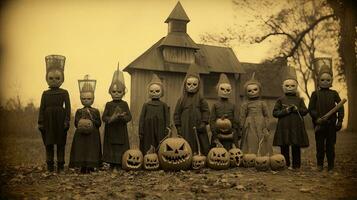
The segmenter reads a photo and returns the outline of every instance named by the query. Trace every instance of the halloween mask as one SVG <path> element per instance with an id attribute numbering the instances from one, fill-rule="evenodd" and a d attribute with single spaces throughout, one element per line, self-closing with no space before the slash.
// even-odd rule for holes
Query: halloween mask
<path id="1" fill-rule="evenodd" d="M 332 77 L 329 73 L 324 73 L 320 75 L 319 80 L 319 87 L 322 88 L 328 88 L 332 87 L 333 78 Z"/>
<path id="2" fill-rule="evenodd" d="M 230 159 L 228 151 L 223 147 L 213 147 L 209 152 L 207 156 L 207 164 L 210 168 L 219 170 L 224 169 L 228 169 L 230 164 Z"/>
<path id="3" fill-rule="evenodd" d="M 159 163 L 158 156 L 155 151 L 155 149 L 152 145 L 151 147 L 144 157 L 144 169 L 149 170 L 155 170 L 159 169 Z"/>
<path id="4" fill-rule="evenodd" d="M 123 154 L 122 159 L 122 168 L 125 170 L 137 170 L 141 168 L 143 161 L 143 156 L 140 150 L 136 149 L 129 149 Z"/>
<path id="5" fill-rule="evenodd" d="M 285 169 L 286 165 L 285 157 L 281 154 L 276 154 L 272 156 L 270 156 L 270 166 L 272 170 L 277 171 L 277 170 L 281 170 Z"/>
<path id="6" fill-rule="evenodd" d="M 80 95 L 80 97 L 82 105 L 88 107 L 92 105 L 94 101 L 94 94 L 91 92 L 82 92 Z"/>
<path id="7" fill-rule="evenodd" d="M 296 80 L 290 79 L 288 79 L 284 81 L 283 84 L 283 90 L 285 94 L 296 94 L 298 86 L 298 84 Z"/>
<path id="8" fill-rule="evenodd" d="M 222 98 L 229 98 L 231 94 L 232 88 L 230 84 L 226 83 L 223 83 L 219 85 L 218 90 L 218 96 Z"/>
<path id="9" fill-rule="evenodd" d="M 232 148 L 229 150 L 230 158 L 230 166 L 233 167 L 237 167 L 241 164 L 243 157 L 243 152 L 238 148 Z"/>
<path id="10" fill-rule="evenodd" d="M 52 88 L 59 88 L 62 84 L 64 81 L 64 77 L 63 73 L 59 70 L 52 70 L 48 72 L 46 77 L 46 81 L 47 81 L 49 87 Z"/>
<path id="11" fill-rule="evenodd" d="M 151 84 L 149 87 L 149 97 L 152 99 L 160 99 L 160 98 L 162 95 L 162 89 L 160 85 L 156 84 Z"/>
<path id="12" fill-rule="evenodd" d="M 113 100 L 121 100 L 125 93 L 125 88 L 118 85 L 119 84 L 114 84 L 112 88 L 110 89 L 110 93 Z"/>
<path id="13" fill-rule="evenodd" d="M 248 168 L 250 167 L 254 167 L 255 165 L 256 154 L 244 154 L 243 157 L 243 166 Z"/>
<path id="14" fill-rule="evenodd" d="M 256 84 L 250 84 L 246 86 L 246 94 L 248 98 L 255 98 L 260 96 L 260 87 Z"/>
<path id="15" fill-rule="evenodd" d="M 186 91 L 190 93 L 196 93 L 198 91 L 199 87 L 199 79 L 196 77 L 188 77 L 185 84 Z"/>
<path id="16" fill-rule="evenodd" d="M 255 168 L 259 171 L 266 171 L 270 169 L 270 160 L 269 156 L 258 156 L 257 158 L 256 156 L 255 163 Z"/>

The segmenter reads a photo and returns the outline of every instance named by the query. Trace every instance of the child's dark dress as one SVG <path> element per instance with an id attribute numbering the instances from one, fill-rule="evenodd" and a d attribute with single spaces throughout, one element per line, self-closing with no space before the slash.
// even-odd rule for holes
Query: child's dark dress
<path id="1" fill-rule="evenodd" d="M 156 149 L 160 142 L 165 136 L 170 122 L 169 109 L 166 103 L 159 100 L 151 100 L 143 105 L 140 117 L 139 124 L 140 148 L 141 151 L 145 154 L 149 149 L 152 144 Z"/>
<path id="2" fill-rule="evenodd" d="M 96 168 L 100 166 L 102 157 L 100 136 L 99 127 L 101 126 L 101 122 L 99 110 L 91 107 L 85 107 L 76 111 L 75 118 L 75 122 L 74 122 L 76 129 L 80 119 L 90 119 L 94 126 L 90 132 L 91 133 L 81 133 L 77 128 L 74 134 L 71 150 L 71 153 L 69 167 L 87 167 Z"/>
<path id="3" fill-rule="evenodd" d="M 121 164 L 122 159 L 122 155 L 125 151 L 129 149 L 129 140 L 128 135 L 127 124 L 132 118 L 127 102 L 120 100 L 114 100 L 107 103 L 103 114 L 102 119 L 105 124 L 104 140 L 103 149 L 103 161 L 108 163 L 115 164 Z M 122 117 L 120 117 L 113 122 L 109 122 L 111 117 L 117 108 L 118 107 L 121 111 L 127 113 Z"/>

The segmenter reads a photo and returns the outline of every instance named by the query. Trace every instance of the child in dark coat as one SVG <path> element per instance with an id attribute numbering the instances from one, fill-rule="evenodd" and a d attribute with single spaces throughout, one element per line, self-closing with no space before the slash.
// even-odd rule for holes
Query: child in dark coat
<path id="1" fill-rule="evenodd" d="M 132 118 L 127 102 L 122 100 L 125 93 L 125 85 L 123 73 L 119 69 L 113 74 L 113 79 L 109 89 L 109 93 L 111 94 L 113 101 L 107 103 L 103 114 L 102 119 L 105 124 L 104 136 L 103 153 L 103 161 L 109 163 L 111 168 L 115 171 L 120 168 L 122 160 L 122 155 L 125 151 L 129 149 L 129 139 L 128 135 L 127 124 Z"/>
<path id="2" fill-rule="evenodd" d="M 309 105 L 309 111 L 312 118 L 315 129 L 316 153 L 317 163 L 317 167 L 319 171 L 323 171 L 323 166 L 325 154 L 327 158 L 328 164 L 328 171 L 332 172 L 334 165 L 335 154 L 336 132 L 342 128 L 342 124 L 344 116 L 344 108 L 342 107 L 335 113 L 330 117 L 326 119 L 322 117 L 333 108 L 341 101 L 341 99 L 337 91 L 329 89 L 332 85 L 333 78 L 332 77 L 332 72 L 331 68 L 326 65 L 322 65 L 321 69 L 319 71 L 318 78 L 319 89 L 312 93 Z"/>
<path id="3" fill-rule="evenodd" d="M 301 166 L 301 147 L 309 147 L 309 141 L 308 136 L 306 132 L 303 118 L 308 112 L 303 99 L 297 96 L 297 90 L 298 84 L 295 69 L 291 68 L 288 68 L 286 77 L 283 83 L 283 88 L 285 95 L 279 98 L 276 103 L 274 107 L 273 114 L 274 117 L 278 118 L 278 121 L 273 143 L 274 146 L 280 146 L 281 150 L 281 154 L 285 156 L 286 164 L 289 168 L 290 164 L 289 149 L 291 145 L 292 151 L 292 169 L 299 169 Z"/>
<path id="4" fill-rule="evenodd" d="M 46 156 L 47 168 L 49 172 L 54 171 L 54 145 L 56 145 L 57 153 L 57 172 L 63 172 L 65 160 L 65 148 L 67 133 L 69 127 L 71 111 L 69 95 L 67 90 L 61 89 L 60 87 L 64 81 L 64 73 L 65 57 L 60 55 L 50 55 L 45 57 L 46 65 L 46 80 L 50 89 L 43 92 L 41 99 L 38 122 L 38 127 L 42 135 L 42 137 L 46 150 Z"/>
<path id="5" fill-rule="evenodd" d="M 161 140 L 166 136 L 167 132 L 167 127 L 169 126 L 170 120 L 169 109 L 166 103 L 161 101 L 160 99 L 163 95 L 163 86 L 161 81 L 157 75 L 153 73 L 153 77 L 151 81 L 148 86 L 148 90 L 149 96 L 152 99 L 144 104 L 140 115 L 139 126 L 140 148 L 141 152 L 145 153 L 149 150 L 151 146 L 158 148 Z"/>
<path id="6" fill-rule="evenodd" d="M 93 104 L 94 99 L 94 95 L 96 80 L 89 80 L 87 75 L 84 80 L 79 80 L 79 84 L 80 94 L 81 101 L 84 107 L 76 111 L 74 125 L 75 123 L 76 130 L 74 135 L 71 149 L 71 153 L 69 167 L 81 167 L 81 173 L 89 173 L 101 165 L 102 152 L 101 151 L 101 144 L 99 128 L 101 125 L 101 120 L 99 110 L 90 106 Z"/>

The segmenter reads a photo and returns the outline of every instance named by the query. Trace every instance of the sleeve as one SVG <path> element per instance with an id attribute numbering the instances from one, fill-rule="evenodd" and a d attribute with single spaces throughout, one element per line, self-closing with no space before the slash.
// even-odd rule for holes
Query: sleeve
<path id="1" fill-rule="evenodd" d="M 311 117 L 314 123 L 316 121 L 318 117 L 317 108 L 316 103 L 317 105 L 317 93 L 314 91 L 311 96 L 310 101 L 308 106 L 308 110 Z"/>
<path id="2" fill-rule="evenodd" d="M 201 98 L 200 103 L 201 120 L 203 122 L 206 124 L 210 123 L 209 122 L 210 113 L 209 108 L 207 101 L 203 98 Z"/>
<path id="3" fill-rule="evenodd" d="M 262 101 L 262 112 L 264 119 L 266 128 L 270 127 L 269 126 L 269 114 L 268 107 L 265 101 Z"/>
<path id="4" fill-rule="evenodd" d="M 110 117 L 109 114 L 109 110 L 110 108 L 109 103 L 106 103 L 104 111 L 102 117 L 102 119 L 104 123 L 108 123 L 110 120 L 111 115 Z"/>
<path id="5" fill-rule="evenodd" d="M 215 138 L 216 139 L 217 134 L 216 127 L 216 123 L 215 123 L 217 118 L 216 113 L 216 104 L 213 104 L 210 115 L 210 127 L 212 134 L 212 140 L 213 142 Z"/>
<path id="6" fill-rule="evenodd" d="M 43 123 L 44 119 L 45 103 L 44 92 L 41 97 L 40 107 L 39 109 L 38 124 L 42 126 L 43 126 L 44 122 Z"/>
<path id="7" fill-rule="evenodd" d="M 242 128 L 244 125 L 246 120 L 247 112 L 247 105 L 248 104 L 244 103 L 240 106 L 240 114 L 239 119 L 240 127 Z"/>
<path id="8" fill-rule="evenodd" d="M 65 119 L 65 123 L 69 124 L 68 125 L 69 128 L 69 126 L 71 115 L 71 107 L 69 95 L 68 91 L 66 91 L 65 96 L 65 110 L 66 114 Z"/>
<path id="9" fill-rule="evenodd" d="M 82 116 L 81 115 L 81 110 L 79 109 L 78 108 L 75 114 L 75 118 L 74 123 L 75 128 L 78 128 L 78 123 Z"/>
<path id="10" fill-rule="evenodd" d="M 307 109 L 303 99 L 301 98 L 300 97 L 300 102 L 298 108 L 299 112 L 301 116 L 306 116 L 308 113 L 308 109 Z"/>
<path id="11" fill-rule="evenodd" d="M 96 110 L 95 108 L 93 118 L 92 120 L 96 128 L 99 128 L 100 127 L 102 122 L 101 123 L 100 112 L 97 108 Z"/>
<path id="12" fill-rule="evenodd" d="M 174 114 L 174 122 L 175 126 L 181 126 L 181 115 L 182 111 L 181 102 L 181 98 L 179 98 L 176 104 Z"/>
<path id="13" fill-rule="evenodd" d="M 281 100 L 279 99 L 278 99 L 274 107 L 273 112 L 273 116 L 276 118 L 281 118 L 289 114 L 289 113 L 282 104 Z"/>
<path id="14" fill-rule="evenodd" d="M 123 122 L 128 123 L 130 121 L 131 121 L 132 118 L 131 113 L 129 109 L 129 107 L 127 103 L 128 102 L 124 102 L 124 112 L 125 112 L 127 113 L 123 116 L 121 118 Z"/>
<path id="15" fill-rule="evenodd" d="M 337 112 L 337 116 L 338 122 L 342 122 L 341 123 L 343 122 L 344 114 L 344 106 L 342 106 Z M 338 104 L 341 100 L 341 99 L 338 93 L 336 92 L 338 91 L 335 91 L 335 95 L 333 96 L 335 96 L 334 100 L 335 98 L 335 103 Z"/>
<path id="16" fill-rule="evenodd" d="M 142 136 L 144 132 L 144 128 L 143 125 L 144 127 L 144 122 L 146 114 L 146 105 L 148 104 L 144 103 L 142 107 L 141 114 L 140 112 L 139 125 L 139 137 L 141 134 Z"/>

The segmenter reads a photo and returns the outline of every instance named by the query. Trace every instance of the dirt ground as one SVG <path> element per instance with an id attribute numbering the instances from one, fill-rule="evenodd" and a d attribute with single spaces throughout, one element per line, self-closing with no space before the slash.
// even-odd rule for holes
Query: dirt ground
<path id="1" fill-rule="evenodd" d="M 342 198 L 357 199 L 357 159 L 354 157 L 357 149 L 357 133 L 339 132 L 336 147 L 336 166 L 334 174 L 328 173 L 326 168 L 323 172 L 317 172 L 315 168 L 315 144 L 313 134 L 310 130 L 310 147 L 303 150 L 302 155 L 302 167 L 300 171 L 287 170 L 276 172 L 258 172 L 253 168 L 237 168 L 219 171 L 204 169 L 200 171 L 188 171 L 172 172 L 156 171 L 152 172 L 142 171 L 132 172 L 120 171 L 116 174 L 109 171 L 106 167 L 89 175 L 81 175 L 72 170 L 67 170 L 65 175 L 51 174 L 45 173 L 43 145 L 40 138 L 16 138 L 6 137 L 2 139 L 0 152 L 1 158 L 1 190 L 0 199 L 39 199 L 43 200 L 50 199 L 338 199 Z M 67 153 L 71 145 L 67 144 Z"/>

